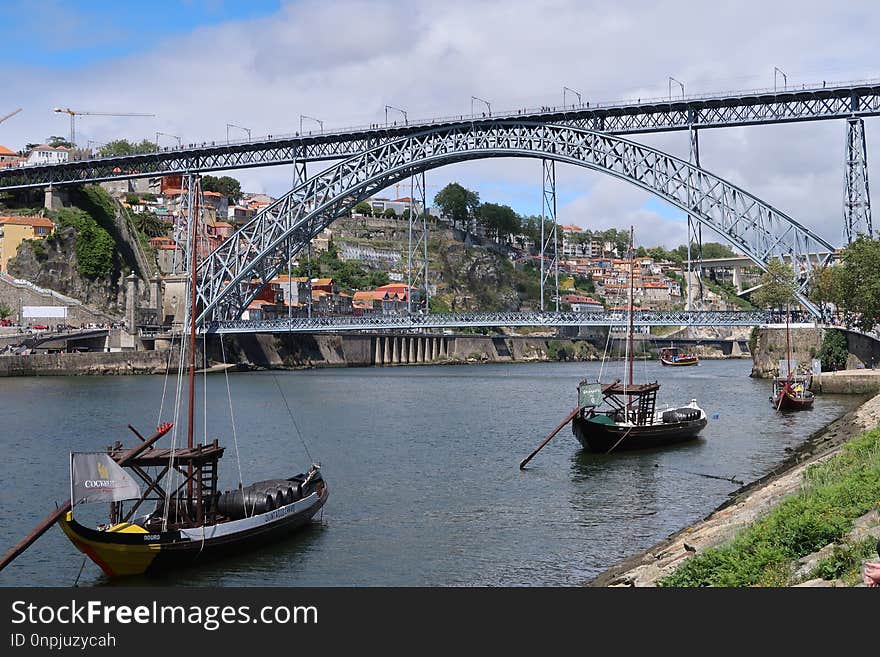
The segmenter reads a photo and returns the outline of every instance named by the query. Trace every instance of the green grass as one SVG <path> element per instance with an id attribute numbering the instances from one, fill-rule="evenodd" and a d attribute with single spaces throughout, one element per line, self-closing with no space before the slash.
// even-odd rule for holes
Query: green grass
<path id="1" fill-rule="evenodd" d="M 732 542 L 717 548 L 711 548 L 689 559 L 674 572 L 658 582 L 658 586 L 675 587 L 708 586 L 740 587 L 745 586 L 780 586 L 789 583 L 793 562 L 843 537 L 851 528 L 854 520 L 880 504 L 880 430 L 873 430 L 860 435 L 845 445 L 840 453 L 825 463 L 809 467 L 805 473 L 802 490 L 788 497 L 766 516 L 744 530 Z M 850 556 L 845 566 L 823 564 L 823 573 L 851 569 L 855 557 Z M 843 562 L 844 558 L 839 555 L 833 559 Z"/>

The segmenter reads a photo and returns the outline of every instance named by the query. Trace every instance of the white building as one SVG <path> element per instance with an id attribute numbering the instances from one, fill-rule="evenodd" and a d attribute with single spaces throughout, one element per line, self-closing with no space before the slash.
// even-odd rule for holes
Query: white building
<path id="1" fill-rule="evenodd" d="M 48 165 L 66 163 L 69 158 L 69 149 L 63 146 L 55 147 L 44 144 L 33 148 L 27 157 L 27 166 L 42 165 Z"/>

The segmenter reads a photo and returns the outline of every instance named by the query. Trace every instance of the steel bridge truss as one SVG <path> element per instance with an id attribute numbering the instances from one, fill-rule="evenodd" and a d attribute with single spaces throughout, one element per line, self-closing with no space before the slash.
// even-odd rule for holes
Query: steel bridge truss
<path id="1" fill-rule="evenodd" d="M 713 97 L 643 102 L 625 102 L 593 107 L 555 108 L 546 111 L 518 110 L 483 119 L 461 115 L 395 127 L 355 128 L 318 134 L 296 134 L 232 144 L 213 142 L 182 149 L 128 156 L 120 156 L 51 165 L 16 168 L 0 171 L 0 190 L 186 173 L 190 171 L 209 172 L 298 162 L 342 159 L 429 129 L 477 126 L 483 131 L 492 123 L 511 120 L 560 125 L 618 135 L 765 124 L 875 116 L 880 115 L 880 84 L 839 84 L 828 88 L 721 94 Z"/>
<path id="2" fill-rule="evenodd" d="M 867 153 L 863 118 L 852 118 L 847 121 L 844 199 L 844 225 L 847 244 L 851 243 L 859 234 L 864 234 L 873 239 L 870 197 L 867 166 Z"/>
<path id="3" fill-rule="evenodd" d="M 462 161 L 494 157 L 529 157 L 553 160 L 607 173 L 643 188 L 692 215 L 764 269 L 773 258 L 787 256 L 812 268 L 811 254 L 834 252 L 832 246 L 780 211 L 734 185 L 694 165 L 651 148 L 610 135 L 568 127 L 514 121 L 437 128 L 386 143 L 323 170 L 263 210 L 201 263 L 199 298 L 202 309 L 198 322 L 238 319 L 265 284 L 277 274 L 285 262 L 287 237 L 291 237 L 293 254 L 338 217 L 346 214 L 360 201 L 415 173 Z M 797 292 L 798 300 L 815 315 L 819 310 L 807 299 L 803 287 Z"/>
<path id="4" fill-rule="evenodd" d="M 209 322 L 202 328 L 205 333 L 233 333 L 332 332 L 396 330 L 449 329 L 476 327 L 531 327 L 604 326 L 625 328 L 628 324 L 628 314 L 621 312 L 590 312 L 586 313 L 564 312 L 531 313 L 500 312 L 496 313 L 473 313 L 410 315 L 404 314 L 355 317 L 348 316 L 251 321 L 243 320 Z M 759 311 L 708 311 L 698 312 L 676 311 L 636 311 L 633 316 L 634 326 L 754 326 L 770 323 L 770 313 Z"/>

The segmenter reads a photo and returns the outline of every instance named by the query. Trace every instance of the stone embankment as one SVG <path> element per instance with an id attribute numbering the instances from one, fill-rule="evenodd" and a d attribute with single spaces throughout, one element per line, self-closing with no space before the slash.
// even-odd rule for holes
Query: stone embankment
<path id="1" fill-rule="evenodd" d="M 858 408 L 846 414 L 810 438 L 774 471 L 734 493 L 729 500 L 704 519 L 674 534 L 646 550 L 629 558 L 599 575 L 586 585 L 602 587 L 618 586 L 651 587 L 693 555 L 730 541 L 742 529 L 759 519 L 789 495 L 799 490 L 807 467 L 827 460 L 839 452 L 842 444 L 852 437 L 877 426 L 880 421 L 880 395 L 876 395 Z M 867 531 L 876 531 L 869 516 L 857 523 L 857 528 L 865 524 Z M 805 557 L 805 564 L 811 560 Z"/>
<path id="2" fill-rule="evenodd" d="M 148 374 L 165 373 L 169 359 L 169 351 L 159 351 L 96 352 L 18 355 L 0 355 L 0 377 L 25 376 L 115 375 Z M 172 372 L 177 359 L 171 357 Z"/>

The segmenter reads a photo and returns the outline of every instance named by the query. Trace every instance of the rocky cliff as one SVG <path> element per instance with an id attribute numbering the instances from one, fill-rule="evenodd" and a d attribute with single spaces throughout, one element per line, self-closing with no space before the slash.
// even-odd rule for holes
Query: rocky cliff
<path id="1" fill-rule="evenodd" d="M 756 335 L 756 344 L 752 350 L 753 364 L 751 376 L 755 378 L 769 378 L 779 375 L 778 361 L 786 358 L 786 330 L 782 328 L 761 328 Z M 790 331 L 791 359 L 797 361 L 800 370 L 809 369 L 812 360 L 820 350 L 824 335 L 824 330 L 820 328 L 792 328 Z"/>

